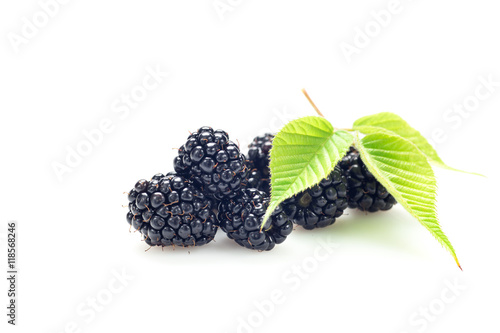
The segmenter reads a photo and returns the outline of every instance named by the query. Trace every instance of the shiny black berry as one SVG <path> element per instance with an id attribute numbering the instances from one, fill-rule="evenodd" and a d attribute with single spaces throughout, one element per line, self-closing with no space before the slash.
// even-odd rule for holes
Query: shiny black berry
<path id="1" fill-rule="evenodd" d="M 167 175 L 157 174 L 150 181 L 144 180 L 138 181 L 135 186 L 129 193 L 129 211 L 126 217 L 132 228 L 141 233 L 146 243 L 151 246 L 201 246 L 212 241 L 218 229 L 218 221 L 214 212 L 215 205 L 214 201 L 206 196 L 190 181 L 183 177 L 171 173 Z"/>
<path id="2" fill-rule="evenodd" d="M 247 166 L 249 170 L 245 183 L 244 182 L 245 187 L 257 189 L 264 192 L 269 195 L 271 191 L 270 184 L 269 174 L 265 177 L 263 171 L 252 167 L 254 166 L 251 163 L 247 162 Z"/>
<path id="3" fill-rule="evenodd" d="M 267 133 L 264 135 L 255 137 L 253 141 L 249 146 L 248 155 L 249 168 L 255 173 L 252 179 L 258 179 L 258 181 L 254 183 L 254 187 L 269 194 L 271 189 L 270 184 L 270 180 L 271 178 L 269 165 L 270 159 L 270 151 L 272 147 L 272 142 L 274 138 L 273 134 Z"/>
<path id="4" fill-rule="evenodd" d="M 174 167 L 176 172 L 181 175 L 192 181 L 201 188 L 202 192 L 209 196 L 219 200 L 234 197 L 246 179 L 248 169 L 245 164 L 246 157 L 241 153 L 237 145 L 230 141 L 227 133 L 221 130 L 214 130 L 209 127 L 202 127 L 198 131 L 191 134 L 184 145 L 182 145 L 178 151 L 178 155 L 174 160 Z"/>
<path id="5" fill-rule="evenodd" d="M 219 205 L 219 209 L 218 213 L 221 229 L 227 233 L 228 237 L 240 245 L 249 249 L 267 251 L 273 249 L 275 245 L 284 242 L 286 238 L 293 230 L 293 225 L 289 218 L 283 211 L 281 207 L 277 208 L 261 230 L 261 226 L 265 212 L 269 204 L 270 198 L 267 194 L 256 189 L 245 188 L 236 197 L 222 201 Z"/>
<path id="6" fill-rule="evenodd" d="M 361 159 L 359 152 L 352 146 L 349 151 L 339 164 L 343 171 L 347 179 L 348 189 L 348 204 L 350 208 L 357 208 L 363 211 L 374 212 L 381 210 L 383 211 L 391 209 L 397 203 L 395 199 L 386 189 L 383 185 L 379 183 L 369 171 Z"/>
<path id="7" fill-rule="evenodd" d="M 284 211 L 292 218 L 293 222 L 307 229 L 321 228 L 326 227 L 334 223 L 338 217 L 342 215 L 348 204 L 347 199 L 347 189 L 346 180 L 341 171 L 340 167 L 336 166 L 329 176 L 313 187 L 302 192 L 287 200 L 283 203 Z"/>

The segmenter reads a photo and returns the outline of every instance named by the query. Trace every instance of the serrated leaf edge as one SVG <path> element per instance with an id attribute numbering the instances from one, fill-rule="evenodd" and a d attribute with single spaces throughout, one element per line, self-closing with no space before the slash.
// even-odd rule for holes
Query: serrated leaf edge
<path id="1" fill-rule="evenodd" d="M 432 204 L 433 208 L 432 209 L 435 215 L 436 223 L 437 227 L 434 229 L 438 229 L 442 232 L 445 239 L 438 238 L 434 232 L 432 227 L 426 224 L 414 213 L 412 208 L 407 203 L 402 197 L 396 189 L 387 181 L 381 175 L 376 168 L 373 167 L 373 162 L 370 156 L 366 153 L 359 137 L 359 133 L 354 134 L 354 143 L 357 149 L 360 153 L 361 158 L 370 171 L 375 177 L 388 191 L 412 216 L 418 220 L 420 224 L 426 228 L 440 244 L 450 252 L 459 268 L 462 269 L 457 257 L 454 249 L 449 240 L 440 227 L 439 219 L 437 215 L 437 210 L 435 204 Z M 416 150 L 427 159 L 425 154 L 412 142 L 396 134 L 392 135 L 385 133 L 380 133 L 388 136 L 397 137 L 413 145 Z M 402 198 L 399 201 L 398 198 Z"/>

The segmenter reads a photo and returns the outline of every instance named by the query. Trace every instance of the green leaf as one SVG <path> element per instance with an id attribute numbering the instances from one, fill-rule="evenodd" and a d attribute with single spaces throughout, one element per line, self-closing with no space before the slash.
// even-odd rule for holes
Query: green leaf
<path id="1" fill-rule="evenodd" d="M 424 154 L 411 142 L 398 136 L 380 133 L 366 135 L 363 139 L 356 138 L 355 144 L 360 153 L 361 158 L 369 170 L 397 201 L 431 233 L 451 254 L 460 268 L 460 265 L 452 245 L 440 227 L 436 210 L 436 181 L 433 170 Z"/>
<path id="2" fill-rule="evenodd" d="M 329 121 L 321 117 L 309 116 L 292 121 L 285 125 L 273 140 L 273 146 L 270 153 L 270 164 L 272 193 L 270 203 L 265 215 L 262 225 L 263 226 L 272 213 L 282 201 L 315 185 L 328 176 L 338 162 L 346 153 L 353 141 L 353 137 L 350 133 L 340 130 L 335 130 Z"/>
<path id="3" fill-rule="evenodd" d="M 473 174 L 481 176 L 480 174 L 459 170 L 446 165 L 438 155 L 436 151 L 429 143 L 426 138 L 422 136 L 419 132 L 409 125 L 407 122 L 397 115 L 389 112 L 384 112 L 363 117 L 355 121 L 352 128 L 365 134 L 380 133 L 385 133 L 391 135 L 396 135 L 401 137 L 410 141 L 418 147 L 431 163 L 446 169 Z"/>

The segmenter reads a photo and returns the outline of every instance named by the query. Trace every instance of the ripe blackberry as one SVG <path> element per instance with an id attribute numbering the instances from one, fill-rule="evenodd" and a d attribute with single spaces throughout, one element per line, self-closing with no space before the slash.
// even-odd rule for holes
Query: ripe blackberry
<path id="1" fill-rule="evenodd" d="M 269 154 L 272 147 L 272 142 L 274 138 L 274 134 L 267 133 L 262 136 L 258 136 L 253 139 L 253 142 L 249 144 L 248 156 L 249 160 L 253 162 L 256 168 L 263 169 L 269 165 Z"/>
<path id="2" fill-rule="evenodd" d="M 136 230 L 140 230 L 146 243 L 151 246 L 167 246 L 171 245 L 184 246 L 200 246 L 208 243 L 213 240 L 218 228 L 218 222 L 212 209 L 215 205 L 212 199 L 208 198 L 195 186 L 183 177 L 171 173 L 166 176 L 159 174 L 155 175 L 150 181 L 140 179 L 129 193 L 129 211 L 127 215 L 127 222 Z"/>
<path id="3" fill-rule="evenodd" d="M 272 147 L 272 140 L 274 139 L 274 135 L 269 133 L 264 134 L 266 135 L 255 137 L 252 143 L 249 144 L 248 156 L 249 164 L 250 169 L 254 172 L 254 175 L 259 174 L 259 183 L 254 187 L 269 194 L 271 189 L 270 184 L 270 174 L 269 161 L 270 151 Z M 255 175 L 252 179 L 256 179 Z"/>
<path id="4" fill-rule="evenodd" d="M 238 196 L 222 201 L 219 205 L 219 209 L 218 213 L 221 229 L 226 232 L 229 238 L 234 240 L 240 245 L 249 249 L 265 251 L 268 251 L 274 248 L 276 244 L 282 243 L 293 230 L 293 225 L 280 206 L 276 209 L 266 223 L 261 232 L 260 228 L 263 218 L 270 201 L 270 197 L 265 193 L 256 189 L 247 188 L 241 190 Z"/>
<path id="5" fill-rule="evenodd" d="M 339 166 L 336 166 L 329 176 L 313 187 L 302 192 L 287 200 L 283 203 L 284 211 L 292 218 L 293 222 L 308 230 L 316 228 L 321 228 L 326 227 L 334 223 L 338 217 L 342 215 L 347 206 L 347 187 L 346 180 Z"/>
<path id="6" fill-rule="evenodd" d="M 248 162 L 247 165 L 249 169 L 249 171 L 247 175 L 246 182 L 243 184 L 248 188 L 252 188 L 259 189 L 263 181 L 262 175 L 260 171 L 256 169 L 251 169 L 251 167 Z"/>
<path id="7" fill-rule="evenodd" d="M 359 153 L 354 147 L 350 147 L 350 151 L 346 155 L 339 163 L 347 179 L 348 189 L 348 204 L 350 208 L 357 208 L 363 211 L 374 212 L 380 210 L 384 211 L 390 209 L 397 203 L 395 199 L 386 189 L 369 171 L 361 159 Z"/>
<path id="8" fill-rule="evenodd" d="M 178 155 L 174 160 L 174 167 L 176 172 L 193 181 L 196 185 L 200 186 L 205 194 L 216 199 L 231 198 L 235 196 L 245 180 L 248 170 L 245 164 L 245 156 L 241 154 L 237 145 L 230 141 L 227 133 L 221 130 L 214 130 L 209 127 L 202 127 L 198 131 L 191 134 L 188 138 L 186 143 L 179 148 Z"/>
<path id="9" fill-rule="evenodd" d="M 247 175 L 246 182 L 243 184 L 248 188 L 254 188 L 264 192 L 269 196 L 271 191 L 269 175 L 264 177 L 262 170 L 255 168 L 251 162 L 247 162 L 248 173 Z"/>

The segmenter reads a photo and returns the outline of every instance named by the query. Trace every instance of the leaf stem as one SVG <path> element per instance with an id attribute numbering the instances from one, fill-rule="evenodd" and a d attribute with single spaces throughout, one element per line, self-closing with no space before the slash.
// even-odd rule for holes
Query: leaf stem
<path id="1" fill-rule="evenodd" d="M 324 118 L 324 116 L 314 103 L 310 97 L 305 89 L 306 88 L 302 89 L 302 92 L 308 100 L 318 114 L 320 116 Z"/>

